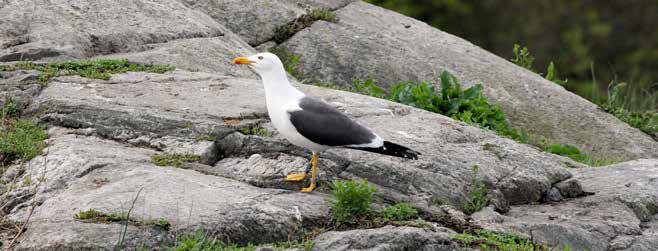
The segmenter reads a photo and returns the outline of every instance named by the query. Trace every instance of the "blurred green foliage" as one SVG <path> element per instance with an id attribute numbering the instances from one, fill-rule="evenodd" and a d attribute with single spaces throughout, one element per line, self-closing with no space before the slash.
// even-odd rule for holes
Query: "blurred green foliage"
<path id="1" fill-rule="evenodd" d="M 658 32 L 655 25 L 658 21 L 658 1 L 607 1 L 585 0 L 581 1 L 561 0 L 552 1 L 498 0 L 484 1 L 470 0 L 365 0 L 423 21 L 440 29 L 468 40 L 504 58 L 515 59 L 512 45 L 519 43 L 531 48 L 535 58 L 535 69 L 547 69 L 553 61 L 553 70 L 559 69 L 561 78 L 570 80 L 564 84 L 565 88 L 597 103 L 606 103 L 608 84 L 623 81 L 629 84 L 624 102 L 625 109 L 632 111 L 657 110 L 658 90 Z M 548 73 L 539 72 L 548 77 Z"/>

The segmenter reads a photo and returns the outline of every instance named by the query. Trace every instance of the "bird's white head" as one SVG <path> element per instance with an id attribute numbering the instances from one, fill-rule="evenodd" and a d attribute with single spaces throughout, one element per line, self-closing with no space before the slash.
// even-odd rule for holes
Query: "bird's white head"
<path id="1" fill-rule="evenodd" d="M 248 65 L 258 73 L 262 77 L 268 74 L 280 72 L 286 74 L 282 63 L 278 57 L 274 54 L 268 52 L 264 52 L 247 57 L 241 57 L 235 58 L 233 62 L 236 64 L 244 65 Z"/>

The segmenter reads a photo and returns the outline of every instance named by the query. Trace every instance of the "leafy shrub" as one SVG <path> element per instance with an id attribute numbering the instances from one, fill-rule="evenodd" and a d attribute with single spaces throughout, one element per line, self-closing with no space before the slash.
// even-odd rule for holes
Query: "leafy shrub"
<path id="1" fill-rule="evenodd" d="M 178 168 L 182 167 L 183 163 L 197 161 L 201 159 L 201 156 L 197 155 L 187 154 L 163 154 L 159 155 L 152 156 L 151 161 L 154 164 L 160 166 L 172 166 Z"/>
<path id="2" fill-rule="evenodd" d="M 429 111 L 442 114 L 451 118 L 492 130 L 503 136 L 518 140 L 522 137 L 521 133 L 511 127 L 510 123 L 507 120 L 505 114 L 499 106 L 490 104 L 487 99 L 483 94 L 483 86 L 478 84 L 463 91 L 457 78 L 445 70 L 440 76 L 441 86 L 440 92 L 437 92 L 433 84 L 424 82 L 423 83 L 405 82 L 394 85 L 391 89 L 389 95 L 383 89 L 375 84 L 373 80 L 359 80 L 355 82 L 355 88 L 357 92 L 371 96 L 383 98 Z"/>
<path id="3" fill-rule="evenodd" d="M 10 118 L 18 117 L 19 113 L 19 111 L 17 105 L 12 99 L 8 98 L 7 98 L 4 105 L 0 111 L 0 120 L 2 120 Z"/>
<path id="4" fill-rule="evenodd" d="M 477 174 L 479 171 L 479 167 L 475 164 L 472 169 L 473 171 L 473 176 L 471 185 L 471 189 L 469 193 L 469 198 L 468 202 L 464 206 L 464 213 L 469 214 L 475 213 L 488 205 L 489 201 L 487 197 L 487 191 L 486 187 L 484 183 L 481 179 L 477 178 Z"/>
<path id="5" fill-rule="evenodd" d="M 356 219 L 360 217 L 367 217 L 371 212 L 371 205 L 375 197 L 376 188 L 365 180 L 357 181 L 352 180 L 344 181 L 337 180 L 333 182 L 333 189 L 332 193 L 335 199 L 333 203 L 333 209 L 334 219 L 337 224 L 350 223 L 355 223 Z"/>
<path id="6" fill-rule="evenodd" d="M 477 230 L 471 233 L 456 234 L 450 237 L 459 242 L 464 246 L 474 248 L 478 248 L 482 250 L 518 251 L 522 250 L 525 251 L 544 250 L 549 251 L 548 247 L 536 244 L 527 238 L 518 235 L 506 233 L 501 233 L 485 230 Z"/>
<path id="7" fill-rule="evenodd" d="M 383 219 L 387 221 L 401 221 L 412 220 L 418 216 L 417 210 L 406 203 L 399 203 L 392 206 L 388 206 L 384 208 L 381 212 Z"/>

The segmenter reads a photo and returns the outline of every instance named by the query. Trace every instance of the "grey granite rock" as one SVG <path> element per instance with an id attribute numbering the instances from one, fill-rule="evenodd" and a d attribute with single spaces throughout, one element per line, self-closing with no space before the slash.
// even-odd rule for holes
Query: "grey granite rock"
<path id="1" fill-rule="evenodd" d="M 355 230 L 340 232 L 330 232 L 324 233 L 315 238 L 315 250 L 381 250 L 458 250 L 459 246 L 450 238 L 450 234 L 456 233 L 446 228 L 440 228 L 432 230 L 410 227 L 399 227 L 387 226 L 382 228 L 372 229 Z"/>
<path id="2" fill-rule="evenodd" d="M 604 159 L 632 159 L 642 157 L 658 157 L 658 143 L 649 136 L 602 111 L 595 105 L 534 73 L 517 66 L 462 39 L 441 31 L 422 22 L 382 8 L 362 2 L 355 2 L 337 11 L 340 22 L 334 23 L 319 21 L 299 32 L 281 45 L 301 57 L 297 70 L 311 82 L 333 83 L 340 86 L 351 86 L 353 79 L 374 79 L 378 84 L 388 87 L 401 81 L 436 81 L 443 70 L 447 70 L 456 75 L 467 88 L 481 82 L 489 99 L 502 106 L 514 126 L 535 135 L 542 135 L 552 142 L 571 144 Z"/>

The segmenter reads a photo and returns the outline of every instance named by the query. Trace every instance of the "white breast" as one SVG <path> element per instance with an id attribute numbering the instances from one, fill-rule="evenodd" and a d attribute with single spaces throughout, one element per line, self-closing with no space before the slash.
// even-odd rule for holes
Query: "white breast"
<path id="1" fill-rule="evenodd" d="M 266 92 L 267 107 L 270 118 L 274 126 L 281 135 L 293 144 L 313 151 L 314 152 L 320 152 L 326 150 L 328 147 L 317 144 L 303 137 L 295 128 L 290 119 L 289 111 L 302 110 L 299 106 L 299 101 L 306 95 L 296 90 L 293 96 L 291 92 L 286 93 L 289 95 L 273 95 L 269 92 Z"/>

